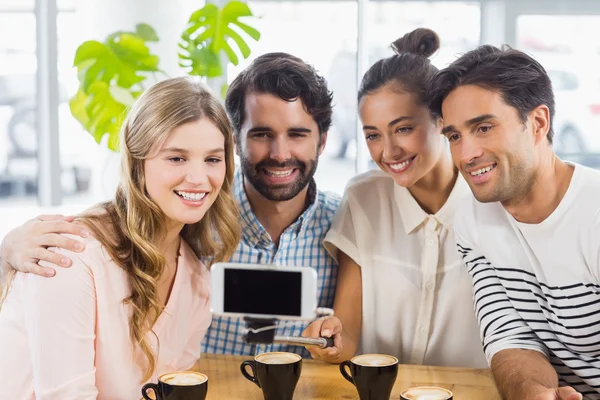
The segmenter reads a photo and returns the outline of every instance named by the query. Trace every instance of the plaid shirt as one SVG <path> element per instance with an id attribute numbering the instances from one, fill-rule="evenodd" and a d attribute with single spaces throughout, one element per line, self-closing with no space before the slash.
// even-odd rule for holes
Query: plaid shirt
<path id="1" fill-rule="evenodd" d="M 310 266 L 316 269 L 318 276 L 318 306 L 333 308 L 338 268 L 336 263 L 328 254 L 322 244 L 324 238 L 330 227 L 332 220 L 340 202 L 339 195 L 317 191 L 314 180 L 310 183 L 308 192 L 310 205 L 299 218 L 282 233 L 278 247 L 253 213 L 245 192 L 242 175 L 239 168 L 235 176 L 233 188 L 234 196 L 240 208 L 240 221 L 242 228 L 242 239 L 230 261 L 242 263 L 273 264 L 283 266 Z M 272 345 L 249 345 L 243 339 L 242 332 L 247 326 L 242 319 L 219 316 L 213 316 L 213 320 L 202 343 L 202 352 L 207 353 L 245 355 L 255 355 L 259 353 L 271 351 L 282 351 L 298 353 L 305 358 L 310 356 L 309 352 L 303 347 L 276 344 Z M 280 321 L 275 335 L 299 336 L 308 325 L 306 322 L 286 322 Z"/>

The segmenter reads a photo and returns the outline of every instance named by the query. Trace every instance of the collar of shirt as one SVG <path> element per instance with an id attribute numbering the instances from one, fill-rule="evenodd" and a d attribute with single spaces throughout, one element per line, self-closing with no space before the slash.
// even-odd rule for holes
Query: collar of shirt
<path id="1" fill-rule="evenodd" d="M 272 239 L 268 233 L 257 218 L 252 209 L 244 188 L 244 178 L 240 168 L 238 168 L 235 174 L 233 188 L 233 193 L 240 210 L 240 222 L 242 229 L 242 239 L 249 245 L 253 247 L 268 247 L 273 243 Z M 309 206 L 294 223 L 291 224 L 282 234 L 286 234 L 291 232 L 295 233 L 296 238 L 306 224 L 306 223 L 312 219 L 317 208 L 317 192 L 315 180 L 312 178 L 308 188 L 308 198 Z"/>
<path id="2" fill-rule="evenodd" d="M 433 215 L 427 213 L 423 210 L 407 188 L 394 184 L 394 194 L 395 198 L 406 234 L 410 234 L 415 231 L 418 227 L 425 224 L 432 219 L 434 219 L 447 229 L 450 229 L 453 221 L 454 215 L 461 201 L 464 200 L 465 196 L 471 193 L 468 185 L 460 173 L 459 173 L 454 186 L 447 201 L 437 213 Z"/>

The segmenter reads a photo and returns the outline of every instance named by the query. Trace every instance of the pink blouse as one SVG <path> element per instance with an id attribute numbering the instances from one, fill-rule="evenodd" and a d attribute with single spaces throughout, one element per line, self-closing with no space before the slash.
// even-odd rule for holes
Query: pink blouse
<path id="1" fill-rule="evenodd" d="M 5 303 L 0 312 L 0 397 L 13 400 L 44 399 L 77 400 L 92 399 L 140 399 L 145 358 L 138 346 L 134 346 L 130 339 L 129 322 L 133 307 L 122 302 L 130 293 L 130 286 L 126 273 L 114 263 L 97 239 L 86 239 L 86 248 L 81 254 L 59 249 L 53 250 L 71 258 L 74 264 L 69 268 L 56 267 L 56 277 L 48 278 L 18 273 L 13 281 Z M 209 272 L 183 240 L 179 252 L 178 266 L 172 290 L 165 308 L 147 337 L 158 358 L 154 375 L 150 380 L 156 382 L 156 376 L 169 371 L 190 369 L 200 357 L 200 343 L 211 322 L 209 298 Z"/>

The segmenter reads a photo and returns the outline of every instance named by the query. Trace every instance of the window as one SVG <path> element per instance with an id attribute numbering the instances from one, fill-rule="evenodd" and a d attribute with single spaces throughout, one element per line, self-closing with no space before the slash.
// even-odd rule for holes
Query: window
<path id="1" fill-rule="evenodd" d="M 554 119 L 554 148 L 558 155 L 565 159 L 574 161 L 596 168 L 600 167 L 600 91 L 600 71 L 597 67 L 600 63 L 600 45 L 593 39 L 600 35 L 600 15 L 522 15 L 517 18 L 517 47 L 528 52 L 542 64 L 551 78 L 555 95 L 556 111 Z"/>
<path id="2" fill-rule="evenodd" d="M 36 59 L 35 48 L 36 20 L 33 11 L 23 9 L 23 4 L 18 8 L 10 9 L 11 3 L 7 3 L 0 10 L 0 24 L 5 34 L 0 35 L 0 205 L 16 202 L 35 203 L 37 191 L 37 175 L 38 165 L 35 146 L 36 139 L 35 122 L 36 80 Z"/>

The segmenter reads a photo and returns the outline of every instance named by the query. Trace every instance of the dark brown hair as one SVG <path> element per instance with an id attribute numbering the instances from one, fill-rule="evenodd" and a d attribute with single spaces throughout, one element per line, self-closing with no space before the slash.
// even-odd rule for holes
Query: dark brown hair
<path id="1" fill-rule="evenodd" d="M 391 84 L 414 95 L 422 105 L 428 106 L 427 91 L 429 83 L 439 70 L 427 59 L 439 49 L 440 43 L 438 35 L 432 30 L 424 28 L 418 28 L 393 42 L 391 47 L 396 54 L 378 61 L 367 71 L 363 77 L 358 93 L 358 102 L 364 96 L 376 91 L 382 87 Z"/>
<path id="2" fill-rule="evenodd" d="M 302 102 L 307 112 L 312 116 L 318 127 L 321 136 L 330 129 L 332 118 L 332 93 L 328 90 L 326 80 L 311 66 L 299 58 L 289 54 L 280 52 L 264 54 L 253 61 L 250 66 L 240 73 L 231 84 L 227 93 L 225 103 L 226 109 L 231 119 L 235 135 L 239 135 L 245 116 L 245 96 L 252 92 L 272 94 L 286 101 L 293 101 L 299 98 Z"/>
<path id="3" fill-rule="evenodd" d="M 530 56 L 523 52 L 505 45 L 500 48 L 489 45 L 484 45 L 466 53 L 436 75 L 430 87 L 430 107 L 432 111 L 441 114 L 443 100 L 456 88 L 463 85 L 476 85 L 486 89 L 500 93 L 506 104 L 513 107 L 518 111 L 521 121 L 525 122 L 529 113 L 534 109 L 542 104 L 548 107 L 550 114 L 550 127 L 547 135 L 548 141 L 552 144 L 553 134 L 553 126 L 552 121 L 555 110 L 554 96 L 551 81 L 542 65 Z"/>

